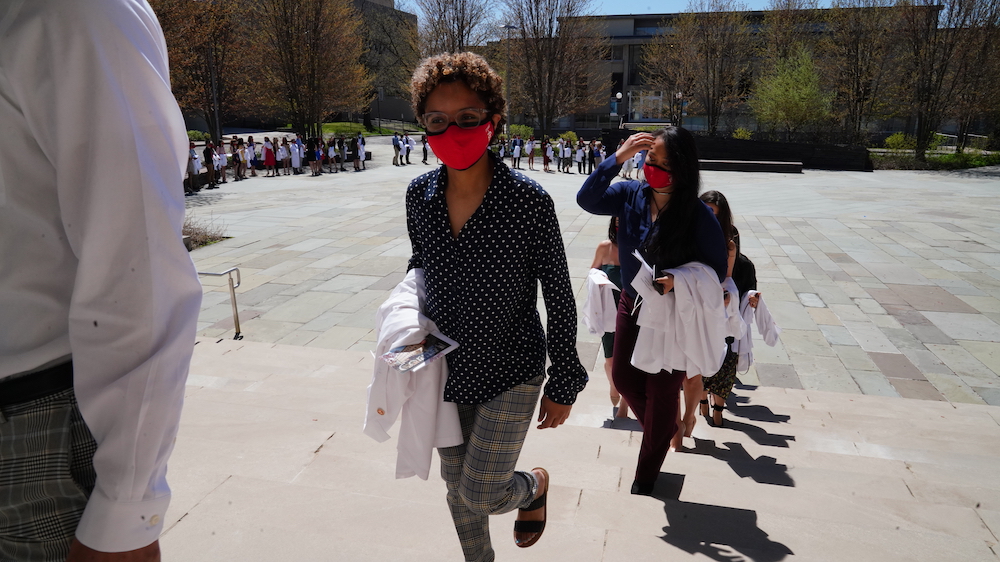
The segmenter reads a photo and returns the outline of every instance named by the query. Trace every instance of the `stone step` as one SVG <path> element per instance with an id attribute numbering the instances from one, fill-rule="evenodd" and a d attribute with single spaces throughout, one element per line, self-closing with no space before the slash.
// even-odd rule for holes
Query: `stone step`
<path id="1" fill-rule="evenodd" d="M 688 555 L 708 559 L 781 560 L 994 560 L 1000 529 L 1000 408 L 763 387 L 737 387 L 721 429 L 699 420 L 684 450 L 667 455 L 654 498 L 629 495 L 642 433 L 626 423 L 623 430 L 602 427 L 611 415 L 606 377 L 598 370 L 578 400 L 568 424 L 554 430 L 530 430 L 518 465 L 544 466 L 552 473 L 549 525 L 542 542 L 528 550 L 516 549 L 509 535 L 515 513 L 490 518 L 498 559 L 604 561 L 667 560 Z M 361 434 L 366 388 L 371 376 L 372 354 L 202 338 L 196 347 L 180 431 L 169 471 L 175 493 L 162 542 L 165 558 L 181 560 L 461 560 L 434 459 L 429 482 L 394 479 L 395 439 L 380 444 Z"/>

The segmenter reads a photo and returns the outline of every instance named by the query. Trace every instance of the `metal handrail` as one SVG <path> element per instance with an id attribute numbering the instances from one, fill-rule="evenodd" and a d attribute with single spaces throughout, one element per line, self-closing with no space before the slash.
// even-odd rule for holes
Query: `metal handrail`
<path id="1" fill-rule="evenodd" d="M 206 272 L 198 272 L 199 275 L 222 277 L 228 274 L 228 283 L 230 292 L 235 331 L 234 341 L 243 339 L 240 327 L 236 300 L 235 289 L 240 286 L 241 280 L 240 271 L 238 267 L 234 267 L 220 273 Z M 232 274 L 234 271 L 236 275 L 235 285 Z"/>

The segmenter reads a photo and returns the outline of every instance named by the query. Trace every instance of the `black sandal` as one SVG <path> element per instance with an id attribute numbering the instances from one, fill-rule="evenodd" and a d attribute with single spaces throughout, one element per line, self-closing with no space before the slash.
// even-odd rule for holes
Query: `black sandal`
<path id="1" fill-rule="evenodd" d="M 546 509 L 543 513 L 543 519 L 539 521 L 526 521 L 516 520 L 514 524 L 515 543 L 518 547 L 525 548 L 529 547 L 536 543 L 541 537 L 546 525 L 547 513 L 546 500 L 550 481 L 549 476 L 546 470 L 537 466 L 533 471 L 537 470 L 544 473 L 546 481 L 543 493 L 529 505 L 520 511 L 533 511 L 539 509 Z M 534 533 L 529 539 L 524 541 L 519 541 L 517 537 L 517 533 Z"/>
<path id="2" fill-rule="evenodd" d="M 702 416 L 707 418 L 709 415 L 709 411 L 708 407 L 709 401 L 708 399 L 700 400 L 700 412 Z"/>

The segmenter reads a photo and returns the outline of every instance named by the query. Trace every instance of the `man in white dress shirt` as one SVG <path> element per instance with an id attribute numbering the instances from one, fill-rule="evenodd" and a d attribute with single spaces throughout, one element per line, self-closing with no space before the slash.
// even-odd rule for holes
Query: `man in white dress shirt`
<path id="1" fill-rule="evenodd" d="M 170 89 L 166 47 L 158 21 L 145 0 L 36 0 L 0 4 L 0 222 L 0 561 L 104 561 L 159 560 L 159 538 L 170 497 L 165 468 L 176 436 L 201 299 L 201 287 L 180 235 L 185 210 L 182 186 L 188 153 L 184 122 Z"/>

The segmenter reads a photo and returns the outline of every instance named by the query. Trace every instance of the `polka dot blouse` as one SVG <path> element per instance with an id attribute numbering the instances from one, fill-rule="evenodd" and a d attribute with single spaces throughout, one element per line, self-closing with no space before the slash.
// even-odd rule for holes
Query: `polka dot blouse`
<path id="1" fill-rule="evenodd" d="M 556 403 L 571 405 L 589 380 L 575 348 L 577 319 L 564 249 L 553 202 L 539 184 L 493 158 L 494 176 L 482 203 L 465 224 L 457 239 L 452 236 L 445 196 L 447 170 L 444 166 L 412 180 L 406 195 L 407 224 L 413 252 L 408 268 L 424 268 L 426 297 L 425 314 L 434 321 L 442 333 L 458 341 L 461 346 L 445 357 L 450 371 L 444 394 L 445 400 L 462 404 L 480 404 L 543 373 L 547 348 L 551 364 L 545 394 Z M 543 330 L 536 306 L 538 281 L 541 285 L 548 320 L 547 333 Z"/>

